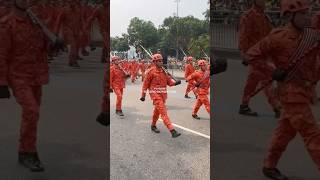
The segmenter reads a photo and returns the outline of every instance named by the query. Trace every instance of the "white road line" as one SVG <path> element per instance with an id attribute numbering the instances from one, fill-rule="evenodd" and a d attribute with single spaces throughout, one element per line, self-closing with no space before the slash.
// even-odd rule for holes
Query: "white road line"
<path id="1" fill-rule="evenodd" d="M 184 127 L 176 124 L 172 123 L 172 125 L 181 129 L 195 134 L 205 138 L 210 139 L 210 136 L 204 134 L 190 129 Z M 163 122 L 164 121 L 160 118 L 159 120 Z"/>

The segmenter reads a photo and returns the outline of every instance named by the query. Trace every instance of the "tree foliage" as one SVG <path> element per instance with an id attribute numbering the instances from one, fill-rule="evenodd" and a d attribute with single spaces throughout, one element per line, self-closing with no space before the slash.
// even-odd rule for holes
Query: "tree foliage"
<path id="1" fill-rule="evenodd" d="M 140 19 L 136 17 L 131 19 L 130 23 L 127 30 L 128 34 L 123 34 L 122 37 L 116 37 L 111 39 L 112 50 L 121 51 L 127 49 L 123 44 L 125 39 L 129 45 L 138 46 L 139 44 L 143 45 L 146 49 L 151 50 L 154 54 L 159 48 L 164 55 L 177 56 L 177 48 L 178 50 L 179 59 L 182 59 L 184 56 L 180 50 L 180 48 L 182 49 L 189 55 L 195 56 L 197 58 L 204 57 L 204 55 L 201 51 L 202 48 L 207 54 L 209 51 L 209 17 L 209 10 L 203 13 L 207 17 L 203 20 L 198 19 L 192 16 L 180 17 L 172 17 L 172 16 L 165 18 L 162 24 L 157 28 L 151 21 L 147 21 Z"/>

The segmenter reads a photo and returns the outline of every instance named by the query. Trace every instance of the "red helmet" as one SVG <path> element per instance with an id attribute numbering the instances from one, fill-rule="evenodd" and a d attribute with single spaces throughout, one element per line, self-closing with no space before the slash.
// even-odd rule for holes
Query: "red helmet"
<path id="1" fill-rule="evenodd" d="M 163 60 L 163 58 L 161 54 L 154 54 L 152 57 L 152 61 L 156 61 Z"/>
<path id="2" fill-rule="evenodd" d="M 205 66 L 207 64 L 205 60 L 202 59 L 198 61 L 198 66 Z"/>
<path id="3" fill-rule="evenodd" d="M 294 12 L 292 13 L 297 12 L 307 10 L 310 8 L 309 1 L 307 0 L 281 0 L 281 14 L 283 15 L 288 12 Z"/>
<path id="4" fill-rule="evenodd" d="M 111 59 L 112 62 L 115 62 L 120 60 L 121 59 L 117 56 L 112 56 Z"/>
<path id="5" fill-rule="evenodd" d="M 193 57 L 192 56 L 188 56 L 186 59 L 187 62 L 193 61 Z"/>

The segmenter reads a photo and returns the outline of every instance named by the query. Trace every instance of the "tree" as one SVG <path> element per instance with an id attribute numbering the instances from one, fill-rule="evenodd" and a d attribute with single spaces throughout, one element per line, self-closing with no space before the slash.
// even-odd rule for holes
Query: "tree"
<path id="1" fill-rule="evenodd" d="M 192 39 L 196 39 L 200 36 L 204 34 L 208 34 L 209 27 L 208 24 L 210 23 L 205 20 L 200 20 L 192 16 L 188 16 L 186 17 L 181 18 L 175 17 L 169 17 L 165 19 L 161 30 L 163 31 L 167 31 L 167 33 L 162 32 L 160 45 L 166 45 L 170 48 L 167 49 L 170 53 L 172 48 L 177 49 L 181 48 L 183 49 L 187 49 Z M 162 42 L 165 41 L 167 42 Z"/>
<path id="2" fill-rule="evenodd" d="M 128 44 L 128 36 L 125 34 L 123 34 L 122 37 L 111 37 L 111 51 L 115 51 L 124 52 L 129 50 L 130 48 Z"/>
<path id="3" fill-rule="evenodd" d="M 131 20 L 128 29 L 127 28 L 128 34 L 129 44 L 132 45 L 136 46 L 138 42 L 146 48 L 150 48 L 155 47 L 159 39 L 158 36 L 157 30 L 153 23 L 150 21 L 145 21 L 136 17 L 132 19 Z"/>
<path id="4" fill-rule="evenodd" d="M 210 38 L 208 34 L 204 34 L 196 38 L 192 39 L 191 40 L 191 41 L 188 48 L 188 52 L 197 59 L 206 57 L 203 51 L 209 56 L 209 53 L 210 49 L 209 44 Z"/>

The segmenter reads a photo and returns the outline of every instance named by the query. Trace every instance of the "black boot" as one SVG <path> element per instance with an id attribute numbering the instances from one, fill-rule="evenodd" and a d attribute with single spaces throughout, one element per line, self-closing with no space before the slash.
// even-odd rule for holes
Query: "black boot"
<path id="1" fill-rule="evenodd" d="M 199 120 L 200 120 L 200 117 L 197 115 L 192 115 L 193 118 Z"/>
<path id="2" fill-rule="evenodd" d="M 172 138 L 175 138 L 181 135 L 181 134 L 177 132 L 177 131 L 173 129 L 173 130 L 170 131 L 172 135 Z"/>
<path id="3" fill-rule="evenodd" d="M 27 153 L 19 152 L 19 159 L 18 159 L 20 164 L 27 168 L 32 172 L 43 172 L 45 170 L 39 158 L 37 153 Z"/>
<path id="4" fill-rule="evenodd" d="M 122 110 L 116 110 L 116 114 L 122 117 L 125 115 L 123 114 Z"/>
<path id="5" fill-rule="evenodd" d="M 280 118 L 281 114 L 281 111 L 278 107 L 277 109 L 274 109 L 275 117 L 275 118 L 279 119 L 277 118 Z"/>
<path id="6" fill-rule="evenodd" d="M 96 121 L 102 125 L 107 126 L 111 125 L 110 124 L 110 116 L 108 112 L 104 112 L 100 113 L 96 119 Z"/>
<path id="7" fill-rule="evenodd" d="M 155 125 L 151 125 L 151 130 L 156 133 L 160 133 L 160 131 Z"/>
<path id="8" fill-rule="evenodd" d="M 190 98 L 192 97 L 190 97 L 186 94 L 184 97 L 188 99 Z"/>
<path id="9" fill-rule="evenodd" d="M 258 116 L 257 112 L 255 112 L 250 109 L 248 105 L 240 105 L 239 114 L 250 116 Z"/>
<path id="10" fill-rule="evenodd" d="M 263 170 L 263 174 L 267 177 L 271 179 L 278 180 L 288 180 L 288 179 L 285 175 L 281 174 L 281 173 L 278 169 L 274 168 L 273 169 L 267 168 L 264 167 Z"/>

